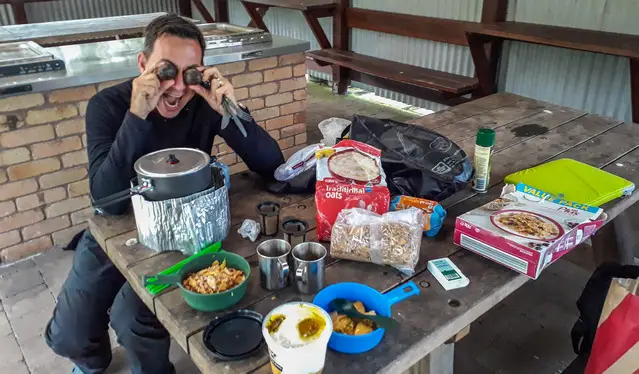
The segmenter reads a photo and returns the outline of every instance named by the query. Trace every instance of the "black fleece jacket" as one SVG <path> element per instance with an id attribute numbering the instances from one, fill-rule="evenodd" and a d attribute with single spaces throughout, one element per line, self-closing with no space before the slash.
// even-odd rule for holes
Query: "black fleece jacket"
<path id="1" fill-rule="evenodd" d="M 144 120 L 129 112 L 132 84 L 132 79 L 101 91 L 91 98 L 88 104 L 86 114 L 86 125 L 90 188 L 92 199 L 97 200 L 129 188 L 131 179 L 135 177 L 134 164 L 138 158 L 150 152 L 171 147 L 184 147 L 195 148 L 210 153 L 216 135 L 220 135 L 230 147 L 246 164 L 249 169 L 268 179 L 273 179 L 273 171 L 284 162 L 284 157 L 276 141 L 253 121 L 242 121 L 249 136 L 244 137 L 232 121 L 223 131 L 221 127 L 222 116 L 211 108 L 203 98 L 196 94 L 175 118 L 165 119 L 154 111 Z M 102 208 L 108 214 L 122 214 L 128 207 L 131 201 L 128 200 Z"/>

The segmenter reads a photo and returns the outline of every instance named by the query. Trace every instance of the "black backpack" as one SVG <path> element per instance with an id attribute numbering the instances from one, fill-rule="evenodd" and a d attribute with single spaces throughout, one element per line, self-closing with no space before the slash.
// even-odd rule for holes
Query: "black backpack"
<path id="1" fill-rule="evenodd" d="M 576 303 L 577 307 L 580 312 L 580 316 L 572 328 L 571 335 L 574 352 L 579 355 L 589 355 L 591 350 L 597 328 L 609 287 L 613 278 L 628 278 L 635 279 L 639 277 L 639 266 L 629 265 L 623 265 L 616 263 L 607 262 L 602 264 L 597 268 L 588 281 L 581 295 Z"/>

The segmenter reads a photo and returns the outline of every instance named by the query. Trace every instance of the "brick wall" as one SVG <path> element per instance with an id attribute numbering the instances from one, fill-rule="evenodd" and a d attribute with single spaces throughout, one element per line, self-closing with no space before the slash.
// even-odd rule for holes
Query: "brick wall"
<path id="1" fill-rule="evenodd" d="M 86 227 L 86 221 L 92 214 L 88 192 L 86 141 L 84 117 L 88 100 L 98 91 L 119 82 L 107 82 L 84 86 L 42 93 L 35 93 L 0 99 L 0 263 L 11 262 L 47 249 L 54 245 L 66 245 L 73 235 Z M 234 84 L 237 99 L 250 109 L 255 119 L 280 145 L 286 158 L 306 144 L 305 105 L 306 93 L 305 58 L 302 53 L 219 65 L 220 72 Z M 211 152 L 230 167 L 231 174 L 247 170 L 245 165 L 218 136 Z"/>

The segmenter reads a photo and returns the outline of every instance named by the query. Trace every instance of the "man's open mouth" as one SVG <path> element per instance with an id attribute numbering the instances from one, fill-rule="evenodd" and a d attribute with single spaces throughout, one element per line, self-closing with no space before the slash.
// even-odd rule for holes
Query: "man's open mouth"
<path id="1" fill-rule="evenodd" d="M 164 99 L 165 104 L 169 109 L 173 109 L 177 108 L 179 103 L 182 96 L 181 95 L 177 96 L 167 93 L 166 92 L 163 96 L 163 101 Z"/>

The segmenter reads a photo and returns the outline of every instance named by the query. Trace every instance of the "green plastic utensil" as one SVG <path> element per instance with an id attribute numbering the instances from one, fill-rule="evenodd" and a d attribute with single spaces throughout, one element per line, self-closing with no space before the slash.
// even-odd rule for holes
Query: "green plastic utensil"
<path id="1" fill-rule="evenodd" d="M 204 255 L 211 253 L 215 253 L 221 251 L 221 242 L 216 242 L 205 248 L 199 252 L 189 257 L 158 273 L 158 275 L 167 275 L 176 274 L 183 266 L 196 259 Z M 160 284 L 150 284 L 145 287 L 150 294 L 155 295 L 172 285 Z M 153 277 L 149 279 L 152 281 L 156 281 L 157 280 Z"/>
<path id="2" fill-rule="evenodd" d="M 396 327 L 397 323 L 394 319 L 382 316 L 376 315 L 368 315 L 360 313 L 355 307 L 353 303 L 345 299 L 341 298 L 336 298 L 330 302 L 330 308 L 331 308 L 338 313 L 354 318 L 370 319 L 380 328 L 386 329 L 390 329 Z"/>

